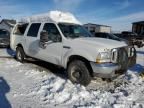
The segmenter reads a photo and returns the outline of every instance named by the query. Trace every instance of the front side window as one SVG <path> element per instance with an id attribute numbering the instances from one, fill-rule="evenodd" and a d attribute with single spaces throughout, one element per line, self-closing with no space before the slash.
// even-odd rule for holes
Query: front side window
<path id="1" fill-rule="evenodd" d="M 61 30 L 65 37 L 70 38 L 86 37 L 92 37 L 92 36 L 83 26 L 75 24 L 64 23 L 60 23 L 58 24 Z"/>
<path id="2" fill-rule="evenodd" d="M 108 33 L 107 34 L 109 38 L 110 39 L 120 41 L 122 40 L 118 37 L 112 34 Z"/>
<path id="3" fill-rule="evenodd" d="M 36 37 L 37 37 L 37 36 L 41 23 L 34 23 L 32 24 L 31 24 L 30 28 L 29 28 L 27 36 Z"/>
<path id="4" fill-rule="evenodd" d="M 48 33 L 48 39 L 54 41 L 59 41 L 61 40 L 57 40 L 61 38 L 61 36 L 55 24 L 51 23 L 45 23 L 43 30 L 46 30 Z"/>
<path id="5" fill-rule="evenodd" d="M 18 25 L 17 25 L 14 31 L 14 34 L 17 35 L 24 35 L 26 29 L 28 25 L 29 24 L 20 24 Z"/>

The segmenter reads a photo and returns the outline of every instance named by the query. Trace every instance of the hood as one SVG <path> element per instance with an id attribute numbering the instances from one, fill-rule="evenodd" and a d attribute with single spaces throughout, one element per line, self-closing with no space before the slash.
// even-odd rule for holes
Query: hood
<path id="1" fill-rule="evenodd" d="M 77 44 L 75 43 L 82 44 L 85 46 L 85 45 L 89 46 L 93 47 L 92 46 L 96 47 L 100 49 L 111 49 L 121 47 L 127 46 L 127 44 L 123 41 L 119 41 L 108 39 L 103 38 L 99 38 L 93 37 L 95 38 L 91 38 L 87 37 L 89 38 L 81 38 L 73 39 L 74 43 Z"/>

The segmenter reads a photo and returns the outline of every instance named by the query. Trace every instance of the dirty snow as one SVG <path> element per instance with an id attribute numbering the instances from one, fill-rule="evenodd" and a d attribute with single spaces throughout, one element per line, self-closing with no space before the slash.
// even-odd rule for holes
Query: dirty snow
<path id="1" fill-rule="evenodd" d="M 123 81 L 112 90 L 100 89 L 96 89 L 94 86 L 97 86 L 97 82 L 95 80 L 90 84 L 95 88 L 91 89 L 81 86 L 72 84 L 67 78 L 63 70 L 56 67 L 51 64 L 47 64 L 44 62 L 30 61 L 26 63 L 22 64 L 18 62 L 12 58 L 0 58 L 0 108 L 4 108 L 3 106 L 15 108 L 54 108 L 52 107 L 61 108 L 116 108 L 144 108 L 144 80 L 139 75 L 142 70 L 143 72 L 144 60 L 144 48 L 140 48 L 142 49 L 137 49 L 138 55 L 137 64 L 133 68 L 129 69 L 124 77 Z M 5 55 L 1 49 L 0 52 L 0 56 L 4 56 L 9 57 L 9 55 Z"/>

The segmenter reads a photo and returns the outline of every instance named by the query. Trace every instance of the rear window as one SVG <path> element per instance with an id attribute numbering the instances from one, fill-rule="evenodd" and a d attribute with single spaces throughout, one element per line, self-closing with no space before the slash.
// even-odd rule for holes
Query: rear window
<path id="1" fill-rule="evenodd" d="M 31 24 L 31 25 L 28 32 L 27 36 L 33 37 L 37 37 L 37 36 L 41 23 L 35 23 Z"/>
<path id="2" fill-rule="evenodd" d="M 20 24 L 19 26 L 18 24 L 14 31 L 14 34 L 19 35 L 24 35 L 26 29 L 28 25 L 29 24 Z"/>

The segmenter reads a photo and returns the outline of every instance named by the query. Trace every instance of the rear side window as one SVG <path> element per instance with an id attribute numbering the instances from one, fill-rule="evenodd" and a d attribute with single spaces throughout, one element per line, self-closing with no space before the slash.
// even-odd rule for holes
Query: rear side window
<path id="1" fill-rule="evenodd" d="M 19 35 L 24 35 L 26 29 L 28 25 L 29 24 L 21 24 L 17 25 L 17 26 L 14 31 L 14 34 Z"/>
<path id="2" fill-rule="evenodd" d="M 41 23 L 33 23 L 35 24 L 31 24 L 30 28 L 29 28 L 27 36 L 36 37 L 37 37 L 37 36 Z"/>

